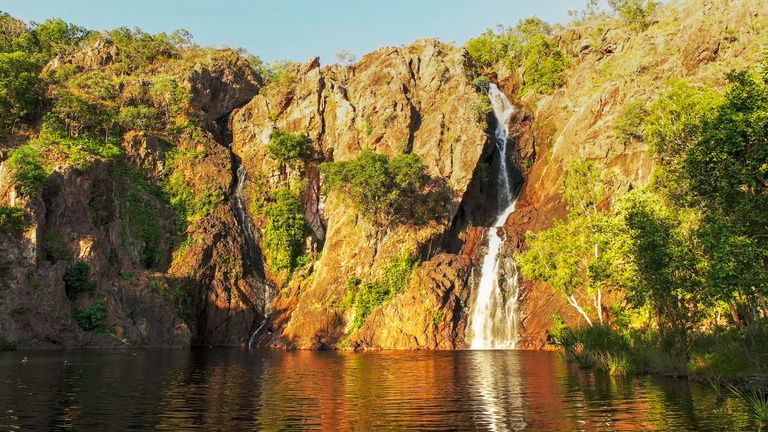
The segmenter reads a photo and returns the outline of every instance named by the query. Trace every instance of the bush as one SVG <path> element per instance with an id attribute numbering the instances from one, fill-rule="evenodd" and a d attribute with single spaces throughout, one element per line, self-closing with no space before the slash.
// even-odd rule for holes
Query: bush
<path id="1" fill-rule="evenodd" d="M 355 160 L 321 164 L 320 169 L 325 175 L 325 191 L 337 190 L 349 196 L 360 213 L 381 222 L 386 222 L 393 218 L 403 218 L 411 214 L 413 205 L 418 194 L 430 179 L 425 170 L 421 156 L 413 154 L 400 154 L 391 159 L 386 155 L 378 154 L 366 149 Z"/>
<path id="2" fill-rule="evenodd" d="M 268 254 L 270 266 L 276 269 L 287 269 L 291 272 L 300 265 L 300 258 L 303 254 L 304 240 L 309 230 L 306 224 L 300 203 L 294 192 L 287 189 L 277 189 L 272 193 L 271 202 L 265 209 L 268 216 L 268 221 L 264 236 L 264 245 Z"/>
<path id="3" fill-rule="evenodd" d="M 93 291 L 96 285 L 89 281 L 89 267 L 87 263 L 80 261 L 78 261 L 64 274 L 63 279 L 65 283 L 65 289 L 68 294 L 71 295 L 84 291 Z"/>
<path id="4" fill-rule="evenodd" d="M 103 323 L 107 313 L 107 308 L 103 300 L 96 300 L 87 308 L 77 308 L 74 314 L 74 318 L 77 324 L 83 331 L 90 332 L 104 332 L 105 330 Z"/>
<path id="5" fill-rule="evenodd" d="M 481 75 L 473 80 L 472 84 L 478 92 L 482 93 L 487 94 L 490 88 L 490 84 L 491 84 L 490 80 L 486 77 Z"/>
<path id="6" fill-rule="evenodd" d="M 31 146 L 27 145 L 13 151 L 8 161 L 8 167 L 10 168 L 12 180 L 17 186 L 22 196 L 32 196 L 40 193 L 47 177 L 47 173 L 43 167 L 43 159 L 39 152 Z"/>
<path id="7" fill-rule="evenodd" d="M 643 129 L 645 118 L 647 114 L 645 107 L 645 102 L 639 99 L 636 99 L 626 104 L 623 109 L 622 114 L 614 119 L 613 123 L 613 127 L 617 137 L 623 144 L 628 144 L 632 139 L 639 140 L 643 140 Z"/>
<path id="8" fill-rule="evenodd" d="M 349 334 L 355 333 L 364 324 L 366 317 L 379 306 L 389 301 L 407 285 L 416 263 L 416 258 L 407 251 L 393 257 L 383 270 L 381 276 L 373 281 L 362 281 L 351 276 L 347 284 L 347 294 L 342 302 L 343 305 L 353 304 L 355 309 L 353 322 Z"/>
<path id="9" fill-rule="evenodd" d="M 40 100 L 40 93 L 38 78 L 38 65 L 27 54 L 20 52 L 0 53 L 0 127 L 13 126 L 17 121 L 31 113 Z"/>
<path id="10" fill-rule="evenodd" d="M 26 215 L 24 209 L 17 207 L 6 205 L 2 205 L 0 208 L 0 231 L 10 234 L 15 233 L 22 233 L 27 228 Z"/>
<path id="11" fill-rule="evenodd" d="M 300 158 L 307 158 L 310 154 L 310 147 L 308 139 L 305 134 L 293 134 L 288 132 L 284 132 L 276 128 L 272 130 L 270 137 L 270 142 L 267 146 L 267 150 L 270 157 L 277 160 L 282 165 L 287 164 L 293 166 L 296 160 Z"/>
<path id="12" fill-rule="evenodd" d="M 470 112 L 474 115 L 476 121 L 482 124 L 487 128 L 487 119 L 489 115 L 493 112 L 493 107 L 490 101 L 489 97 L 483 94 L 478 96 L 470 102 L 469 107 Z"/>

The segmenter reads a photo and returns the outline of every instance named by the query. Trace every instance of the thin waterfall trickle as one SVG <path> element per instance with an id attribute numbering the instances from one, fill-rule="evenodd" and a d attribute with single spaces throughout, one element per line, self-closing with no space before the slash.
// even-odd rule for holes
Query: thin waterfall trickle
<path id="1" fill-rule="evenodd" d="M 261 312 L 264 318 L 259 326 L 249 339 L 248 346 L 251 348 L 256 339 L 258 334 L 264 327 L 268 320 L 270 312 L 270 305 L 272 298 L 272 290 L 268 283 L 258 281 L 260 273 L 257 268 L 257 260 L 260 254 L 257 241 L 254 235 L 253 223 L 247 211 L 243 192 L 247 178 L 247 172 L 244 166 L 239 165 L 236 170 L 237 182 L 233 191 L 234 203 L 234 210 L 235 218 L 243 233 L 250 257 L 251 269 L 257 284 L 261 285 L 260 293 L 257 298 L 262 305 Z"/>
<path id="2" fill-rule="evenodd" d="M 508 122 L 515 109 L 505 96 L 495 85 L 491 84 L 488 95 L 491 101 L 498 124 L 495 132 L 496 144 L 500 154 L 499 185 L 499 208 L 504 209 L 489 230 L 489 239 L 488 252 L 483 261 L 481 278 L 475 299 L 470 311 L 467 338 L 471 349 L 514 349 L 517 336 L 516 302 L 518 293 L 517 269 L 510 257 L 499 257 L 503 241 L 498 232 L 508 217 L 515 209 L 515 202 L 511 188 L 506 161 L 506 148 L 508 136 Z"/>

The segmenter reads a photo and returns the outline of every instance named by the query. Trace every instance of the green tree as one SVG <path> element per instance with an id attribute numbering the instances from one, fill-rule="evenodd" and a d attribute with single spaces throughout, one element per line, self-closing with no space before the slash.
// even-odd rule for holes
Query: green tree
<path id="1" fill-rule="evenodd" d="M 8 160 L 8 166 L 11 173 L 11 177 L 23 196 L 32 196 L 37 194 L 42 190 L 44 183 L 47 178 L 47 174 L 42 165 L 43 160 L 39 152 L 29 145 L 13 150 Z"/>
<path id="2" fill-rule="evenodd" d="M 304 217 L 301 204 L 294 192 L 287 189 L 277 189 L 272 193 L 271 203 L 266 206 L 265 210 L 268 216 L 267 226 L 264 233 L 264 245 L 268 253 L 270 266 L 276 269 L 286 269 L 290 272 L 297 268 L 304 250 L 304 242 L 309 230 Z"/>
<path id="3" fill-rule="evenodd" d="M 104 321 L 108 310 L 104 300 L 96 300 L 87 308 L 77 308 L 74 314 L 75 321 L 82 330 L 88 332 L 105 332 Z"/>
<path id="4" fill-rule="evenodd" d="M 37 65 L 27 54 L 20 52 L 0 53 L 0 127 L 13 129 L 17 121 L 30 114 L 40 102 L 40 91 Z"/>
<path id="5" fill-rule="evenodd" d="M 320 168 L 325 175 L 325 191 L 336 190 L 350 197 L 357 210 L 377 222 L 386 222 L 394 218 L 403 218 L 410 215 L 419 193 L 430 179 L 426 173 L 422 158 L 415 154 L 400 154 L 391 159 L 386 155 L 378 154 L 366 149 L 358 155 L 356 159 L 349 161 L 322 164 Z"/>
<path id="6" fill-rule="evenodd" d="M 296 134 L 282 131 L 275 127 L 270 134 L 270 142 L 267 146 L 267 150 L 270 157 L 278 161 L 281 166 L 289 165 L 294 166 L 297 160 L 303 158 L 307 158 L 310 154 L 311 149 L 308 138 L 304 133 Z"/>
<path id="7" fill-rule="evenodd" d="M 530 232 L 526 234 L 526 243 L 529 249 L 516 258 L 521 272 L 528 278 L 545 282 L 562 295 L 584 318 L 589 325 L 593 324 L 585 300 L 590 302 L 599 321 L 603 323 L 602 302 L 603 291 L 619 284 L 626 276 L 626 267 L 620 264 L 626 245 L 619 233 L 615 219 L 608 214 L 599 210 L 598 205 L 604 200 L 604 191 L 593 162 L 576 159 L 572 162 L 563 177 L 563 196 L 568 204 L 567 221 L 556 221 L 554 226 L 536 235 Z"/>
<path id="8" fill-rule="evenodd" d="M 4 232 L 8 234 L 19 233 L 23 232 L 27 227 L 26 214 L 23 208 L 6 205 L 0 205 L 0 232 Z"/>
<path id="9" fill-rule="evenodd" d="M 647 306 L 656 313 L 658 327 L 663 339 L 668 328 L 677 341 L 679 350 L 687 358 L 690 345 L 688 335 L 704 316 L 705 304 L 710 303 L 703 289 L 702 260 L 697 253 L 699 246 L 696 241 L 695 230 L 697 223 L 695 214 L 666 205 L 660 196 L 645 189 L 636 189 L 621 198 L 616 205 L 617 216 L 623 225 L 624 234 L 628 236 L 627 263 L 632 268 L 632 276 L 626 279 L 624 285 L 628 300 L 636 307 Z"/>

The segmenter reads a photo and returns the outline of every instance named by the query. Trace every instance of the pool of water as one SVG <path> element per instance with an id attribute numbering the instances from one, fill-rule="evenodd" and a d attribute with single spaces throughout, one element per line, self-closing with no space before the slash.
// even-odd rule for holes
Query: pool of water
<path id="1" fill-rule="evenodd" d="M 153 349 L 130 351 L 30 351 L 0 352 L 0 430 L 89 431 L 154 430 L 190 431 L 301 430 L 347 431 L 360 430 L 617 431 L 675 430 L 688 431 L 740 431 L 757 429 L 741 399 L 728 396 L 724 407 L 717 403 L 709 387 L 679 379 L 656 377 L 614 378 L 602 373 L 584 370 L 563 360 L 558 353 L 518 351 L 396 352 L 293 352 L 214 348 L 197 350 Z"/>

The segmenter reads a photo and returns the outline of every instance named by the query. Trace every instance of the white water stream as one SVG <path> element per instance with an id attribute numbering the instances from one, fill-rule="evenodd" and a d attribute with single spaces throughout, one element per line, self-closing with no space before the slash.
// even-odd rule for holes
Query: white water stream
<path id="1" fill-rule="evenodd" d="M 492 83 L 488 93 L 498 122 L 495 133 L 496 145 L 500 154 L 499 185 L 499 208 L 504 209 L 489 232 L 488 252 L 483 261 L 481 279 L 476 297 L 470 311 L 467 339 L 471 349 L 514 349 L 517 336 L 516 302 L 518 293 L 517 269 L 510 257 L 499 256 L 503 242 L 499 234 L 507 218 L 515 209 L 515 203 L 507 170 L 506 157 L 506 149 L 508 134 L 508 121 L 515 110 L 504 94 Z"/>

